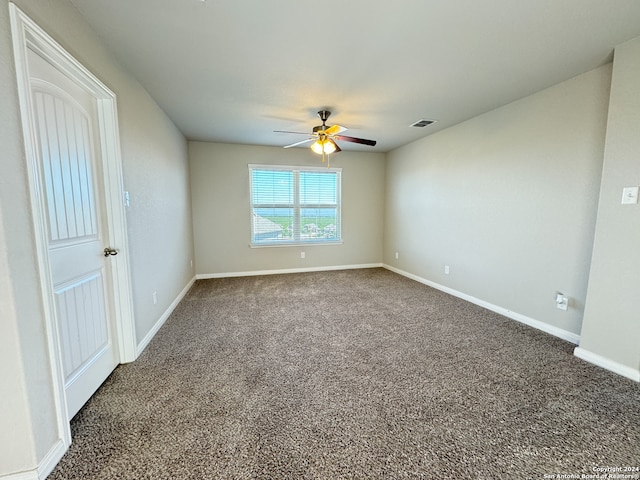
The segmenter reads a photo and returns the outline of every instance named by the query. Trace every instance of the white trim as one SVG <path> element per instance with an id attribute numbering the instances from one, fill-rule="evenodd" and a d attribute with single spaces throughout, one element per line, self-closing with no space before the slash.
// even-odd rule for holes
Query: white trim
<path id="1" fill-rule="evenodd" d="M 59 440 L 49 451 L 45 457 L 41 461 L 39 465 L 37 470 L 38 478 L 44 479 L 52 472 L 67 450 L 67 446 L 63 442 Z"/>
<path id="2" fill-rule="evenodd" d="M 282 243 L 274 244 L 276 243 L 268 244 L 248 244 L 249 248 L 254 248 L 258 249 L 263 248 L 271 248 L 294 247 L 299 247 L 316 246 L 343 245 L 345 241 L 339 240 L 341 241 L 328 241 L 304 242 Z"/>
<path id="3" fill-rule="evenodd" d="M 415 275 L 386 264 L 383 264 L 384 268 L 419 282 L 436 289 L 470 302 L 506 317 L 545 332 L 569 342 L 577 345 L 580 339 L 579 335 L 543 322 L 512 311 L 450 288 Z"/>
<path id="4" fill-rule="evenodd" d="M 61 351 L 55 325 L 55 307 L 53 303 L 54 294 L 50 280 L 51 275 L 47 249 L 47 235 L 43 216 L 44 204 L 40 194 L 40 184 L 38 176 L 36 130 L 32 116 L 32 112 L 27 54 L 27 46 L 33 43 L 33 38 L 36 34 L 44 44 L 48 43 L 49 39 L 15 4 L 9 2 L 11 29 L 16 70 L 18 92 L 28 177 L 31 208 L 33 215 L 33 223 L 36 248 L 40 288 L 43 302 L 49 362 L 52 378 L 58 438 L 63 442 L 65 451 L 71 443 L 71 434 L 64 390 L 64 373 L 60 352 Z"/>
<path id="5" fill-rule="evenodd" d="M 283 165 L 261 164 L 248 164 L 248 170 L 286 170 L 310 171 L 327 172 L 342 172 L 342 167 L 332 167 L 328 168 L 324 166 L 317 166 Z"/>
<path id="6" fill-rule="evenodd" d="M 353 269 L 378 268 L 383 267 L 383 263 L 373 263 L 371 264 L 348 265 L 336 266 L 312 267 L 287 269 L 269 270 L 250 271 L 202 274 L 197 274 L 195 278 L 199 280 L 203 279 L 224 278 L 234 277 L 254 276 L 280 274 L 299 273 L 322 271 L 333 271 Z"/>
<path id="7" fill-rule="evenodd" d="M 136 352 L 136 358 L 140 355 L 148 345 L 181 301 L 185 296 L 196 281 L 196 277 L 193 277 L 154 325 L 147 335 L 145 336 L 137 347 Z"/>
<path id="8" fill-rule="evenodd" d="M 0 480 L 39 480 L 40 478 L 38 472 L 35 468 L 34 470 L 25 471 L 21 472 L 8 474 L 4 475 L 0 475 Z"/>
<path id="9" fill-rule="evenodd" d="M 54 469 L 65 453 L 68 447 L 62 439 L 59 439 L 40 462 L 36 469 L 3 475 L 0 475 L 0 480 L 34 480 L 45 479 Z"/>
<path id="10" fill-rule="evenodd" d="M 102 127 L 100 130 L 101 136 L 102 159 L 110 159 L 103 162 L 103 175 L 106 197 L 105 207 L 109 236 L 109 245 L 118 248 L 118 255 L 110 258 L 111 273 L 114 295 L 114 312 L 117 325 L 117 335 L 118 349 L 121 363 L 133 362 L 137 357 L 136 352 L 136 337 L 127 231 L 126 226 L 126 214 L 124 200 L 124 191 L 117 110 L 115 94 L 111 93 L 111 97 L 98 100 L 98 113 Z"/>
<path id="11" fill-rule="evenodd" d="M 640 371 L 614 361 L 594 353 L 581 347 L 576 347 L 574 350 L 574 355 L 579 358 L 585 361 L 630 379 L 636 382 L 640 382 Z"/>

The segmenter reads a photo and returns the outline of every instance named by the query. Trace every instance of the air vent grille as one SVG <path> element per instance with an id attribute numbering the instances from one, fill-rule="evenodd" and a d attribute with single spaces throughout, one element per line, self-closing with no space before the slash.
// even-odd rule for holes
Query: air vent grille
<path id="1" fill-rule="evenodd" d="M 412 127 L 425 127 L 432 124 L 436 122 L 435 120 L 422 119 L 410 125 Z"/>

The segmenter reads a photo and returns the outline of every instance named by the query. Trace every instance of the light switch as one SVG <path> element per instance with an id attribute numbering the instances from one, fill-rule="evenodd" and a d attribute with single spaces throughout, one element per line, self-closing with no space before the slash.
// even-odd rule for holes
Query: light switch
<path id="1" fill-rule="evenodd" d="M 639 191 L 640 187 L 637 186 L 633 187 L 627 187 L 623 188 L 622 204 L 638 204 L 638 199 Z"/>

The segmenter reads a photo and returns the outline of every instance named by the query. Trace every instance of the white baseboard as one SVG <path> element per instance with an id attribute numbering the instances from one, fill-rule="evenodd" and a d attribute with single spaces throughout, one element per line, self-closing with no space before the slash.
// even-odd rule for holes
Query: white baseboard
<path id="1" fill-rule="evenodd" d="M 40 478 L 38 475 L 38 469 L 14 473 L 0 475 L 0 480 L 39 480 Z M 41 477 L 44 478 L 46 477 Z"/>
<path id="2" fill-rule="evenodd" d="M 62 439 L 59 439 L 53 446 L 42 460 L 37 468 L 31 470 L 7 474 L 0 475 L 0 480 L 38 480 L 45 479 L 54 469 L 65 453 L 66 453 L 67 447 Z"/>
<path id="3" fill-rule="evenodd" d="M 63 439 L 59 439 L 42 460 L 37 470 L 38 478 L 45 479 L 54 469 L 68 449 L 69 445 L 67 445 Z"/>
<path id="4" fill-rule="evenodd" d="M 585 361 L 625 377 L 640 383 L 640 371 L 606 358 L 580 347 L 576 347 L 574 350 L 574 355 L 579 358 Z"/>
<path id="5" fill-rule="evenodd" d="M 236 272 L 201 274 L 195 275 L 198 280 L 202 279 L 223 278 L 234 277 L 267 275 L 295 273 L 301 273 L 319 271 L 328 271 L 353 269 L 374 268 L 384 267 L 382 263 L 375 263 L 373 264 L 345 265 L 337 266 L 312 267 L 302 268 L 267 270 Z"/>
<path id="6" fill-rule="evenodd" d="M 167 309 L 147 334 L 138 345 L 136 349 L 136 358 L 141 354 L 164 324 L 174 310 L 196 281 L 196 277 L 193 277 L 184 288 L 173 302 L 169 306 Z"/>
<path id="7" fill-rule="evenodd" d="M 440 284 L 430 281 L 418 276 L 386 264 L 382 266 L 389 270 L 419 282 L 436 289 L 470 302 L 499 314 L 555 336 L 576 345 L 579 344 L 580 337 L 576 334 L 559 328 L 496 305 L 458 291 Z"/>

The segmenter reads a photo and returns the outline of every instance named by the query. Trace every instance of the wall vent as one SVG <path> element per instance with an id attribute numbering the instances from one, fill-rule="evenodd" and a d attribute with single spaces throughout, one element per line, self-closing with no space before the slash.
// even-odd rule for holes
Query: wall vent
<path id="1" fill-rule="evenodd" d="M 412 127 L 425 127 L 432 124 L 436 122 L 435 120 L 422 119 L 410 125 Z"/>

